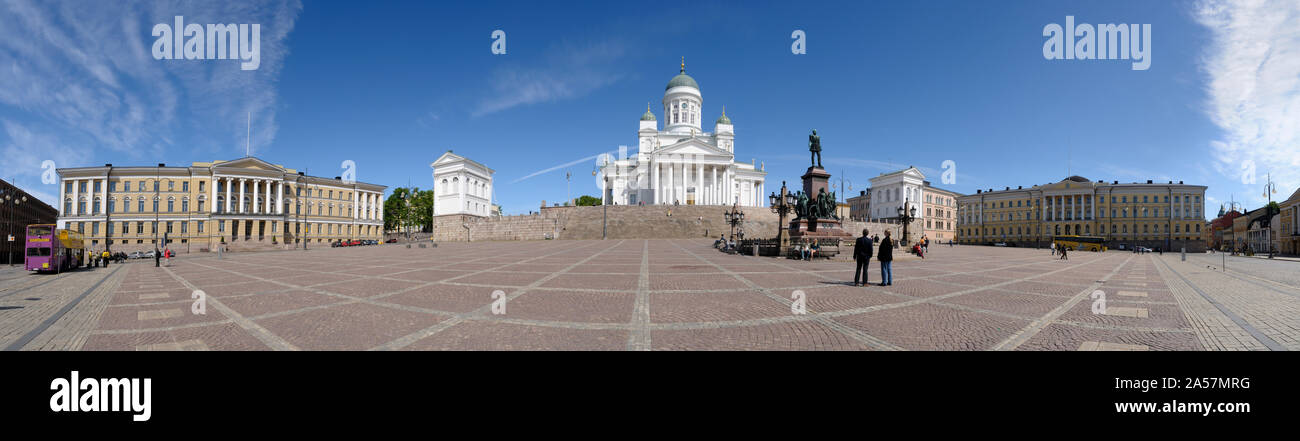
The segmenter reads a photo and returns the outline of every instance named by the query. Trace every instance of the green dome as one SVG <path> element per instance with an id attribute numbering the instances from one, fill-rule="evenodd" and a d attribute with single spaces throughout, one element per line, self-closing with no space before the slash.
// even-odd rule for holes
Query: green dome
<path id="1" fill-rule="evenodd" d="M 665 90 L 668 90 L 674 87 L 682 86 L 694 88 L 698 90 L 699 88 L 698 84 L 691 76 L 687 75 L 683 72 L 671 79 Z"/>
<path id="2" fill-rule="evenodd" d="M 646 112 L 641 116 L 640 120 L 643 121 L 656 121 L 656 118 L 649 108 L 647 108 Z"/>
<path id="3" fill-rule="evenodd" d="M 731 120 L 724 114 L 716 120 L 716 124 L 728 124 L 728 125 L 732 124 Z"/>

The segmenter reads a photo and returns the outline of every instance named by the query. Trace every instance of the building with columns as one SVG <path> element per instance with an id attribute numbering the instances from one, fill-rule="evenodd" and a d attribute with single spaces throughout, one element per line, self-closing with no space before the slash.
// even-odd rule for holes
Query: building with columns
<path id="1" fill-rule="evenodd" d="M 762 207 L 767 204 L 764 182 L 766 174 L 763 166 L 752 160 L 748 163 L 735 161 L 735 129 L 724 109 L 715 122 L 715 131 L 711 133 L 702 131 L 703 110 L 701 89 L 694 79 L 686 74 L 683 61 L 679 74 L 666 85 L 661 108 L 665 119 L 663 130 L 659 129 L 657 118 L 648 105 L 640 119 L 638 135 L 640 148 L 630 156 L 620 153 L 619 157 L 605 161 L 599 166 L 603 203 L 615 205 L 663 204 L 704 205 L 733 205 Z"/>
<path id="2" fill-rule="evenodd" d="M 1079 176 L 1072 176 L 1056 183 L 996 191 L 989 189 L 958 198 L 958 242 L 972 244 L 989 244 L 1003 242 L 1013 246 L 1047 246 L 1055 235 L 1101 236 L 1110 248 L 1115 249 L 1122 244 L 1128 249 L 1136 245 L 1173 250 L 1186 246 L 1189 251 L 1204 252 L 1205 246 L 1201 229 L 1205 223 L 1203 205 L 1206 186 L 1169 182 L 1163 185 L 1149 180 L 1144 183 L 1094 182 Z"/>
<path id="3" fill-rule="evenodd" d="M 449 150 L 432 163 L 434 181 L 435 200 L 434 215 L 459 215 L 488 216 L 493 214 L 493 170 L 477 162 L 455 154 Z"/>
<path id="4" fill-rule="evenodd" d="M 90 248 L 117 251 L 152 250 L 166 234 L 169 247 L 178 252 L 211 252 L 223 243 L 228 250 L 276 249 L 293 248 L 303 243 L 324 244 L 339 240 L 362 239 L 382 240 L 384 186 L 313 176 L 253 157 L 229 161 L 195 162 L 188 166 L 146 166 L 61 168 L 57 170 L 61 180 L 58 227 L 77 230 L 84 234 Z"/>

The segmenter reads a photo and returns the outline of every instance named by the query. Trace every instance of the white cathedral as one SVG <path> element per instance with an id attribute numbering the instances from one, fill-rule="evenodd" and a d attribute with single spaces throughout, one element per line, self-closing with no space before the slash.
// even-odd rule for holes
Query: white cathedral
<path id="1" fill-rule="evenodd" d="M 639 147 L 636 153 L 624 158 L 609 159 L 602 164 L 602 203 L 617 205 L 659 204 L 706 205 L 738 205 L 761 207 L 767 204 L 764 182 L 766 172 L 754 163 L 734 162 L 734 128 L 724 109 L 716 121 L 714 133 L 705 132 L 701 129 L 702 111 L 702 96 L 697 82 L 685 73 L 684 60 L 680 72 L 668 83 L 662 100 L 665 127 L 659 131 L 656 117 L 649 107 L 641 117 L 638 131 Z"/>

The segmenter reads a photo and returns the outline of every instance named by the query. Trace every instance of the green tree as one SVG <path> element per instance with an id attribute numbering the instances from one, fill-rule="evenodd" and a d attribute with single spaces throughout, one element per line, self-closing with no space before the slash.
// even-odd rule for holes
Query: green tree
<path id="1" fill-rule="evenodd" d="M 587 195 L 583 195 L 578 198 L 575 203 L 578 206 L 597 206 L 601 205 L 601 198 Z"/>
<path id="2" fill-rule="evenodd" d="M 434 202 L 434 193 L 430 190 L 421 191 L 418 187 L 409 188 L 399 187 L 394 189 L 384 203 L 384 223 L 386 231 L 405 231 L 410 228 L 414 231 L 420 231 L 427 232 L 431 231 L 432 214 L 431 210 Z"/>

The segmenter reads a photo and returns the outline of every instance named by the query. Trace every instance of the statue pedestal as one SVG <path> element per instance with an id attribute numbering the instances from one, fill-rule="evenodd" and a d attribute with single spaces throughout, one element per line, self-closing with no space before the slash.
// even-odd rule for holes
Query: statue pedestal
<path id="1" fill-rule="evenodd" d="M 841 221 L 833 218 L 818 219 L 801 218 L 791 220 L 786 230 L 793 246 L 803 239 L 828 239 L 851 240 L 855 237 L 850 233 L 843 230 Z M 811 196 L 819 195 L 824 189 L 829 193 L 830 188 L 828 182 L 831 175 L 821 168 L 813 166 L 808 168 L 806 172 L 802 177 L 804 193 Z"/>
<path id="2" fill-rule="evenodd" d="M 816 197 L 821 189 L 831 190 L 828 185 L 828 180 L 831 175 L 821 168 L 813 166 L 808 168 L 806 172 L 802 177 L 803 187 L 803 192 L 810 197 Z"/>
<path id="3" fill-rule="evenodd" d="M 798 219 L 790 221 L 787 232 L 792 241 L 807 238 L 825 238 L 854 239 L 853 235 L 842 228 L 841 221 L 833 219 Z"/>

